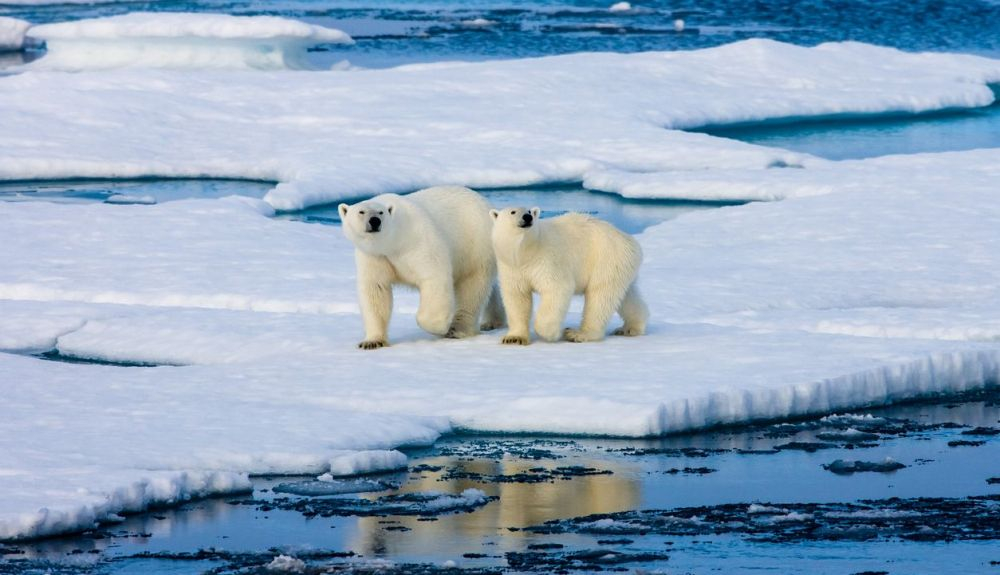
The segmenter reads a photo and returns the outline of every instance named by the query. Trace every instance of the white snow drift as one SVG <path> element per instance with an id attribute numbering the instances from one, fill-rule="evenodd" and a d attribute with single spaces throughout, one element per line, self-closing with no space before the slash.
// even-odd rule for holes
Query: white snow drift
<path id="1" fill-rule="evenodd" d="M 1000 203 L 996 201 L 1000 150 L 986 150 L 837 163 L 663 128 L 780 117 L 918 111 L 989 104 L 1000 62 L 967 56 L 910 54 L 852 43 L 802 48 L 756 40 L 699 52 L 631 55 L 587 55 L 482 64 L 442 64 L 346 73 L 126 70 L 72 74 L 32 70 L 0 79 L 0 178 L 167 175 L 240 176 L 283 181 L 265 202 L 243 198 L 179 201 L 153 205 L 0 203 L 0 350 L 0 538 L 46 535 L 84 528 L 145 506 L 247 488 L 247 473 L 358 473 L 405 465 L 398 447 L 429 442 L 450 429 L 629 435 L 648 435 L 758 419 L 817 414 L 997 384 L 1000 374 Z M 526 348 L 499 346 L 499 332 L 459 341 L 433 339 L 414 325 L 415 294 L 400 293 L 391 330 L 393 346 L 373 353 L 354 348 L 360 332 L 351 246 L 338 229 L 273 219 L 274 209 L 439 183 L 516 184 L 587 178 L 626 195 L 788 199 L 689 214 L 649 229 L 639 237 L 647 256 L 639 278 L 653 315 L 648 336 L 591 344 L 534 344 Z M 68 356 L 167 366 L 140 368 L 64 364 L 21 355 L 52 350 Z"/>
<path id="2" fill-rule="evenodd" d="M 78 70 L 114 68 L 124 66 L 164 68 L 190 68 L 306 69 L 308 65 L 305 60 L 306 47 L 322 43 L 352 43 L 351 38 L 343 31 L 272 16 L 237 16 L 222 14 L 184 13 L 142 13 L 137 12 L 117 16 L 35 26 L 28 32 L 32 37 L 45 40 L 48 54 L 32 66 L 43 69 Z"/>

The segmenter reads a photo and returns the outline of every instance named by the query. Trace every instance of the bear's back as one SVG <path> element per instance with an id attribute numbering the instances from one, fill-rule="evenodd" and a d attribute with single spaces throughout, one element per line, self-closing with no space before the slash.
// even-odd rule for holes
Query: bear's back
<path id="1" fill-rule="evenodd" d="M 452 253 L 452 259 L 457 275 L 464 275 L 483 265 L 484 261 L 493 262 L 491 233 L 492 227 L 492 219 L 489 214 L 491 206 L 481 195 L 471 189 L 459 186 L 438 186 L 417 191 L 403 197 L 423 212 L 433 225 L 434 230 L 444 238 Z"/>

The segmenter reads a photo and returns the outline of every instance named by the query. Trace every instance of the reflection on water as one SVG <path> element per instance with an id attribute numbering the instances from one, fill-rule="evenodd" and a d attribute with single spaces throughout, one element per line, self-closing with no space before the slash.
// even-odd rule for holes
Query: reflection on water
<path id="1" fill-rule="evenodd" d="M 467 479 L 442 480 L 448 470 L 491 476 L 516 476 L 541 467 L 550 469 L 563 464 L 562 460 L 542 461 L 515 459 L 508 456 L 499 460 L 440 457 L 421 459 L 420 463 L 442 470 L 414 474 L 399 492 L 404 493 L 435 491 L 457 494 L 468 488 L 476 488 L 499 499 L 474 512 L 442 516 L 433 521 L 426 521 L 419 517 L 395 517 L 390 525 L 381 517 L 359 518 L 357 538 L 351 542 L 350 548 L 366 555 L 416 558 L 429 552 L 446 557 L 459 540 L 495 540 L 495 551 L 520 550 L 525 546 L 524 539 L 533 537 L 532 533 L 507 528 L 523 528 L 562 518 L 635 509 L 641 500 L 642 483 L 639 464 L 635 462 L 588 459 L 574 460 L 571 464 L 611 471 L 611 474 L 594 475 L 534 483 L 510 482 L 485 483 Z"/>

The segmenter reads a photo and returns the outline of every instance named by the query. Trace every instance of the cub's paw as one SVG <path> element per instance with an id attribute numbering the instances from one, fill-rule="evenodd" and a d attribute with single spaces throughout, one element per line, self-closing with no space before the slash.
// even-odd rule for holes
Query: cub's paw
<path id="1" fill-rule="evenodd" d="M 451 339 L 460 339 L 474 336 L 479 334 L 471 330 L 467 330 L 459 329 L 453 326 L 448 331 L 443 337 Z"/>
<path id="2" fill-rule="evenodd" d="M 618 336 L 624 336 L 631 337 L 643 335 L 643 331 L 633 327 L 629 327 L 623 326 L 614 330 L 611 334 Z"/>
<path id="3" fill-rule="evenodd" d="M 530 341 L 528 337 L 523 336 L 511 335 L 505 335 L 501 340 L 501 344 L 518 345 L 529 345 Z"/>
<path id="4" fill-rule="evenodd" d="M 359 343 L 358 348 L 366 350 L 372 350 L 388 346 L 388 342 L 385 340 L 367 340 Z"/>
<path id="5" fill-rule="evenodd" d="M 563 334 L 563 338 L 567 341 L 578 343 L 585 342 L 598 341 L 598 339 L 588 335 L 579 330 L 571 328 L 565 328 Z"/>
<path id="6" fill-rule="evenodd" d="M 482 323 L 480 327 L 480 331 L 491 331 L 505 327 L 507 323 L 497 320 L 492 321 L 487 321 Z"/>

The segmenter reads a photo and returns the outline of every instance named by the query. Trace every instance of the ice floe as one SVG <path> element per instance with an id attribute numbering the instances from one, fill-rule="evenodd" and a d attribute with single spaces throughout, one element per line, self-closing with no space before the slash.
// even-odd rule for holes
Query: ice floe
<path id="1" fill-rule="evenodd" d="M 17 51 L 23 48 L 26 33 L 31 25 L 28 21 L 7 17 L 0 16 L 0 52 L 9 51 Z"/>
<path id="2" fill-rule="evenodd" d="M 74 71 L 123 67 L 187 68 L 305 69 L 309 67 L 305 59 L 306 48 L 323 43 L 352 43 L 350 36 L 338 30 L 273 16 L 236 16 L 224 14 L 184 13 L 149 13 L 135 12 L 122 15 L 34 26 L 30 29 L 29 36 L 46 41 L 47 55 L 32 65 L 37 68 Z"/>
<path id="3" fill-rule="evenodd" d="M 810 49 L 759 39 L 698 51 L 631 54 L 583 54 L 498 62 L 421 64 L 386 70 L 300 73 L 291 72 L 122 70 L 78 75 L 30 72 L 0 79 L 1 179 L 164 176 L 175 177 L 215 176 L 280 181 L 266 200 L 283 211 L 377 193 L 409 191 L 430 185 L 459 183 L 477 187 L 515 186 L 551 181 L 583 181 L 623 174 L 692 172 L 679 177 L 730 180 L 730 173 L 714 170 L 750 170 L 734 188 L 750 189 L 758 176 L 775 185 L 734 194 L 717 185 L 703 194 L 704 199 L 790 196 L 797 189 L 794 170 L 774 167 L 805 165 L 806 155 L 676 130 L 704 125 L 817 116 L 914 113 L 989 105 L 995 96 L 987 84 L 1000 81 L 1000 61 L 967 55 L 912 53 L 854 43 L 824 44 Z"/>
<path id="4" fill-rule="evenodd" d="M 72 74 L 34 70 L 0 78 L 0 177 L 233 176 L 283 182 L 266 201 L 238 197 L 147 205 L 0 203 L 0 350 L 164 367 L 81 366 L 0 352 L 5 391 L 0 416 L 0 539 L 75 531 L 152 504 L 247 488 L 247 473 L 356 473 L 400 464 L 400 455 L 364 455 L 427 442 L 452 429 L 638 436 L 828 412 L 995 385 L 1000 379 L 1000 204 L 994 201 L 1000 152 L 987 150 L 837 163 L 666 128 L 789 117 L 920 111 L 989 104 L 1000 62 L 969 56 L 910 54 L 853 43 L 804 48 L 754 40 L 709 50 L 668 54 L 584 55 L 482 64 L 452 63 L 344 73 L 128 70 Z M 342 198 L 444 182 L 502 185 L 589 179 L 626 194 L 778 200 L 682 216 L 639 235 L 646 257 L 640 280 L 653 314 L 649 335 L 588 345 L 540 344 L 514 349 L 497 345 L 498 332 L 462 341 L 439 341 L 415 327 L 416 295 L 400 292 L 390 333 L 393 345 L 372 355 L 353 347 L 360 334 L 351 246 L 336 229 L 274 219 L 274 208 L 293 208 Z M 422 513 L 437 505 L 466 509 L 486 502 L 474 494 L 386 502 Z"/>

